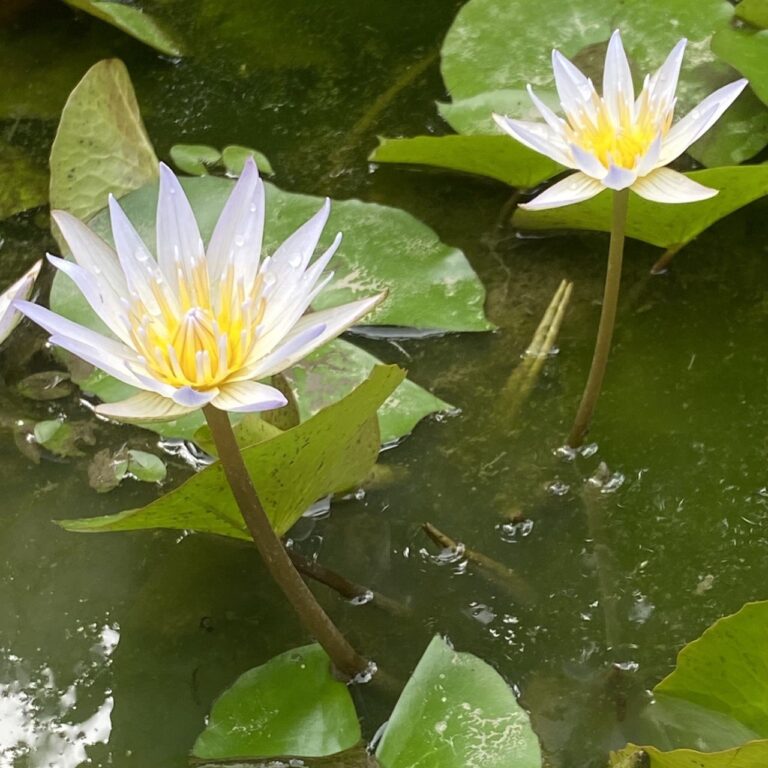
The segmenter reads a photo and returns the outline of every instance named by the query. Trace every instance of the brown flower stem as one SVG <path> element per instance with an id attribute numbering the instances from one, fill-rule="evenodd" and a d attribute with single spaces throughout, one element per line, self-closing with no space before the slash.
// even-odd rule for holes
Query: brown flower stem
<path id="1" fill-rule="evenodd" d="M 219 455 L 219 460 L 247 527 L 268 570 L 291 604 L 305 628 L 325 650 L 339 673 L 349 679 L 366 672 L 370 664 L 356 652 L 324 611 L 292 563 L 282 543 L 272 527 L 252 483 L 235 438 L 227 413 L 208 405 L 203 410 Z"/>
<path id="2" fill-rule="evenodd" d="M 601 390 L 609 355 L 616 315 L 620 284 L 629 194 L 629 189 L 613 191 L 612 224 L 606 278 L 599 327 L 590 371 L 576 417 L 566 443 L 572 448 L 577 448 L 582 444 L 588 430 Z"/>

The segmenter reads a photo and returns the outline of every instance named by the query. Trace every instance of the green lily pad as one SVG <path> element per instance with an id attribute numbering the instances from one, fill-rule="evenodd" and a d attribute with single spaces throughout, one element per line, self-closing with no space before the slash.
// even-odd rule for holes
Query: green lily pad
<path id="1" fill-rule="evenodd" d="M 0 189 L 0 220 L 20 212 L 46 204 L 48 197 L 48 175 L 46 169 L 37 165 L 20 149 L 4 142 L 0 142 L 0 177 L 5 180 Z"/>
<path id="2" fill-rule="evenodd" d="M 750 80 L 750 85 L 754 92 L 764 103 L 768 105 L 768 30 L 755 31 L 744 29 L 726 29 L 717 33 L 712 41 L 712 48 L 715 53 Z"/>
<path id="3" fill-rule="evenodd" d="M 369 160 L 381 163 L 403 163 L 429 166 L 484 176 L 501 181 L 511 186 L 527 188 L 532 187 L 560 171 L 562 167 L 546 157 L 500 135 L 496 136 L 449 135 L 438 137 L 423 136 L 403 139 L 382 139 L 378 148 L 370 155 Z"/>
<path id="4" fill-rule="evenodd" d="M 167 472 L 165 464 L 158 456 L 147 452 L 132 449 L 128 451 L 128 462 L 126 470 L 129 473 L 136 479 L 145 482 L 158 483 L 165 479 Z"/>
<path id="5" fill-rule="evenodd" d="M 376 753 L 382 768 L 465 768 L 470 765 L 488 768 L 541 768 L 541 748 L 527 715 L 517 703 L 513 692 L 496 671 L 480 659 L 470 654 L 455 652 L 442 638 L 434 637 L 396 704 Z"/>
<path id="6" fill-rule="evenodd" d="M 191 754 L 197 759 L 272 759 L 282 757 L 314 757 L 330 755 L 353 748 L 361 739 L 360 728 L 352 699 L 347 686 L 334 678 L 329 658 L 319 645 L 310 645 L 286 652 L 243 674 L 214 704 L 208 724 L 195 743 Z"/>
<path id="7" fill-rule="evenodd" d="M 182 172 L 194 176 L 208 175 L 210 166 L 214 166 L 221 160 L 221 152 L 215 148 L 207 145 L 185 144 L 176 144 L 170 148 L 169 153 L 173 164 Z"/>
<path id="8" fill-rule="evenodd" d="M 612 755 L 611 764 L 614 768 L 630 768 L 636 764 L 656 768 L 749 768 L 768 764 L 768 614 L 768 601 L 746 604 L 739 612 L 718 621 L 699 638 L 681 649 L 675 670 L 655 687 L 654 695 L 663 708 L 676 701 L 682 706 L 681 726 L 676 735 L 675 749 L 663 752 L 657 745 L 640 747 L 632 744 Z M 716 742 L 731 742 L 726 749 L 711 748 L 713 730 Z M 646 754 L 645 762 L 633 763 L 639 750 Z M 698 712 L 694 719 L 700 725 L 694 728 L 690 712 Z M 704 715 L 709 718 L 706 728 L 702 726 Z M 702 742 L 707 745 L 707 751 L 699 751 Z"/>
<path id="9" fill-rule="evenodd" d="M 271 439 L 244 449 L 242 454 L 265 510 L 278 534 L 283 535 L 318 498 L 354 487 L 369 473 L 378 455 L 380 443 L 375 415 L 378 408 L 404 379 L 404 372 L 395 366 L 380 366 L 375 369 L 369 378 L 349 395 L 302 424 Z M 144 507 L 97 518 L 59 521 L 66 530 L 82 532 L 102 532 L 164 528 L 188 530 L 218 534 L 246 540 L 250 538 L 220 465 L 216 463 L 193 476 L 177 488 Z"/>
<path id="10" fill-rule="evenodd" d="M 95 0 L 63 0 L 69 5 L 108 23 L 158 51 L 167 55 L 176 57 L 182 55 L 180 46 L 156 21 L 152 16 L 146 13 L 141 9 L 124 3 Z"/>
<path id="11" fill-rule="evenodd" d="M 735 11 L 736 16 L 748 23 L 756 27 L 764 29 L 768 27 L 768 0 L 742 0 L 737 5 Z"/>
<path id="12" fill-rule="evenodd" d="M 324 346 L 304 360 L 284 373 L 285 378 L 295 395 L 300 419 L 304 421 L 322 410 L 361 383 L 380 362 L 373 356 L 361 349 L 343 340 L 335 340 Z M 417 423 L 431 413 L 453 410 L 452 406 L 406 378 L 383 404 L 378 413 L 381 442 L 386 445 L 394 442 L 411 432 Z"/>
<path id="13" fill-rule="evenodd" d="M 253 157 L 261 174 L 266 175 L 273 175 L 274 171 L 269 160 L 263 153 L 251 148 L 238 145 L 228 145 L 222 151 L 222 161 L 228 174 L 232 176 L 238 176 L 241 174 L 246 161 L 249 157 Z"/>
<path id="14" fill-rule="evenodd" d="M 719 189 L 719 194 L 707 200 L 693 203 L 668 205 L 650 202 L 633 194 L 630 201 L 627 228 L 628 236 L 665 248 L 677 248 L 689 242 L 719 219 L 768 193 L 768 165 L 759 165 L 712 168 L 688 173 L 689 177 L 706 186 Z M 607 191 L 596 197 L 575 205 L 538 211 L 516 210 L 512 220 L 514 225 L 525 230 L 578 229 L 610 231 L 611 196 Z"/>
<path id="15" fill-rule="evenodd" d="M 103 208 L 110 192 L 118 198 L 158 177 L 158 161 L 143 124 L 133 88 L 125 65 L 120 60 L 110 59 L 99 62 L 90 69 L 71 93 L 63 110 L 58 130 L 51 149 L 50 203 L 52 208 L 67 210 L 80 218 L 87 218 Z"/>
<path id="16" fill-rule="evenodd" d="M 605 43 L 614 28 L 620 28 L 636 76 L 656 70 L 681 36 L 689 39 L 688 55 L 683 65 L 678 90 L 678 112 L 682 115 L 717 88 L 738 76 L 731 68 L 720 62 L 708 46 L 712 35 L 730 27 L 734 7 L 725 0 L 666 0 L 659 2 L 644 0 L 627 0 L 617 5 L 613 0 L 544 0 L 534 3 L 510 3 L 505 0 L 470 0 L 459 12 L 446 37 L 442 51 L 442 74 L 454 104 L 465 104 L 459 113 L 443 109 L 443 114 L 457 131 L 466 132 L 469 100 L 485 100 L 485 105 L 519 118 L 538 119 L 534 108 L 523 92 L 529 82 L 546 101 L 554 99 L 554 83 L 550 58 L 551 49 L 557 47 L 599 81 Z M 701 143 L 692 146 L 691 155 L 713 165 L 740 162 L 757 153 L 768 141 L 768 127 L 763 108 L 754 101 L 745 114 L 744 104 L 739 111 L 729 110 Z M 473 131 L 498 133 L 487 115 L 482 125 L 475 125 Z M 495 101 L 491 96 L 502 94 L 505 98 Z"/>

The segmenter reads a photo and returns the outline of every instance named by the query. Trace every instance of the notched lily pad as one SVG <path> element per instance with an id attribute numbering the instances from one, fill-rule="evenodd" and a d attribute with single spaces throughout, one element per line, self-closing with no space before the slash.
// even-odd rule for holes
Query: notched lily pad
<path id="1" fill-rule="evenodd" d="M 29 399 L 39 401 L 49 401 L 68 397 L 73 391 L 74 387 L 68 372 L 56 370 L 52 371 L 44 371 L 28 375 L 16 385 L 18 393 Z"/>

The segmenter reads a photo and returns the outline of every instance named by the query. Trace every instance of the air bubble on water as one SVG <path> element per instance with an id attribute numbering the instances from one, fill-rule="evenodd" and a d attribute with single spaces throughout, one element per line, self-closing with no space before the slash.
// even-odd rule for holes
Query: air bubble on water
<path id="1" fill-rule="evenodd" d="M 351 605 L 358 606 L 366 605 L 374 600 L 374 594 L 371 590 L 367 590 L 360 594 L 353 597 L 348 601 Z"/>
<path id="2" fill-rule="evenodd" d="M 570 485 L 558 479 L 557 479 L 547 484 L 546 488 L 547 492 L 554 496 L 558 496 L 558 497 L 566 495 L 570 490 Z"/>

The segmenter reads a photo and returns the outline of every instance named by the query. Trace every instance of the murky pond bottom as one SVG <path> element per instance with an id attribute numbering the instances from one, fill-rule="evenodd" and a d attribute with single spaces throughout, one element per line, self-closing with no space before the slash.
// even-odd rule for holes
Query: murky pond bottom
<path id="1" fill-rule="evenodd" d="M 458 648 L 482 656 L 519 691 L 554 766 L 603 766 L 607 750 L 633 738 L 633 713 L 651 687 L 671 669 L 677 649 L 718 617 L 766 595 L 768 490 L 765 328 L 768 320 L 765 204 L 756 204 L 726 219 L 680 253 L 665 276 L 648 276 L 657 250 L 630 242 L 614 351 L 588 450 L 571 457 L 559 451 L 580 395 L 598 316 L 606 237 L 588 234 L 522 239 L 500 217 L 510 190 L 458 176 L 369 167 L 364 159 L 376 133 L 401 136 L 442 129 L 432 102 L 443 97 L 436 60 L 381 107 L 376 98 L 436 50 L 459 4 L 363 3 L 265 3 L 257 13 L 243 0 L 221 14 L 214 3 L 198 0 L 184 13 L 194 55 L 171 63 L 89 19 L 72 17 L 66 10 L 22 16 L 5 32 L 18 48 L 39 46 L 39 76 L 55 69 L 62 84 L 45 97 L 12 88 L 2 120 L 43 157 L 66 93 L 89 64 L 106 55 L 120 55 L 130 67 L 151 135 L 162 155 L 176 141 L 246 144 L 266 152 L 277 170 L 276 184 L 303 192 L 373 200 L 406 209 L 434 228 L 445 242 L 463 248 L 488 289 L 487 311 L 498 331 L 436 338 L 365 341 L 364 346 L 456 406 L 458 413 L 423 423 L 400 445 L 380 457 L 389 480 L 358 498 L 336 503 L 326 519 L 303 520 L 292 533 L 294 547 L 399 602 L 403 615 L 396 619 L 372 605 L 348 605 L 319 586 L 321 599 L 355 644 L 403 682 L 434 633 L 445 633 Z M 307 640 L 249 546 L 215 538 L 166 532 L 84 536 L 64 533 L 51 519 L 106 514 L 147 503 L 158 490 L 129 482 L 109 494 L 96 494 L 87 484 L 87 458 L 33 463 L 20 453 L 8 425 L 16 418 L 88 417 L 77 398 L 49 403 L 25 401 L 9 388 L 2 394 L 0 553 L 0 766 L 102 766 L 181 767 L 215 697 L 243 671 Z M 517 410 L 503 390 L 561 278 L 576 284 L 555 355 L 547 361 L 529 399 Z M 42 212 L 3 222 L 0 267 L 8 278 L 51 246 Z M 463 556 L 445 558 L 422 531 L 425 522 L 515 571 L 516 579 L 495 578 Z M 354 691 L 368 737 L 385 719 L 397 692 L 372 686 Z M 117 447 L 130 438 L 154 447 L 156 439 L 138 430 L 98 426 L 97 448 Z M 168 484 L 180 482 L 190 470 L 179 457 L 171 457 Z M 39 357 L 22 362 L 5 357 L 4 372 L 39 364 Z M 157 13 L 179 14 L 180 3 L 164 3 Z"/>

